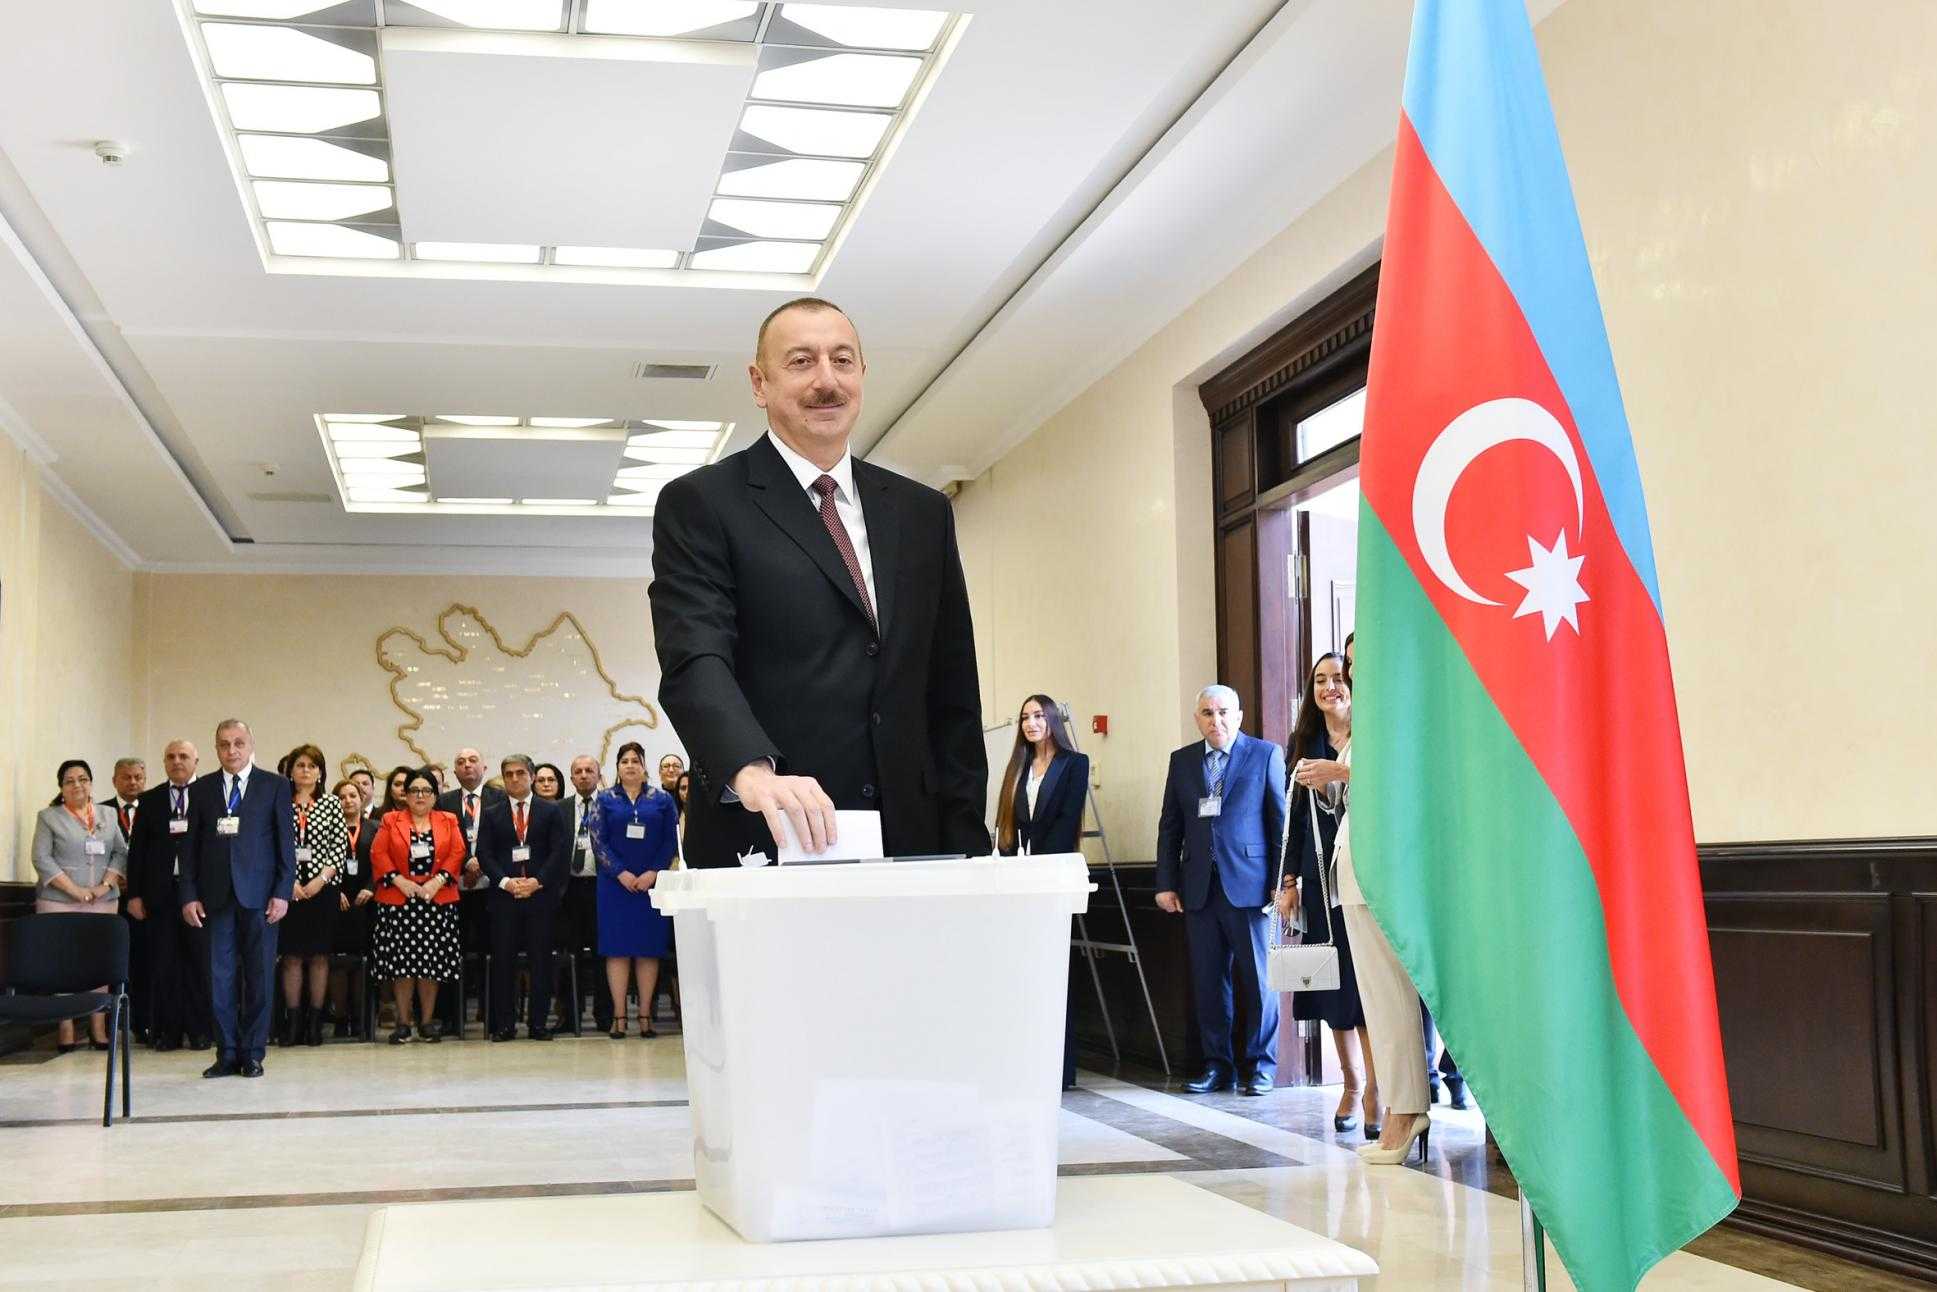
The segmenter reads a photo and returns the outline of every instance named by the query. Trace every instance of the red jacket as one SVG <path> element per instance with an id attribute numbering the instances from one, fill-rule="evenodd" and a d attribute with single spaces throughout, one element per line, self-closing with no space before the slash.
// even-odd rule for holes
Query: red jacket
<path id="1" fill-rule="evenodd" d="M 407 899 L 404 891 L 389 882 L 391 874 L 409 878 L 411 817 L 408 811 L 393 810 L 384 814 L 379 823 L 371 854 L 371 870 L 376 902 L 389 905 L 402 905 Z M 434 874 L 443 873 L 449 881 L 431 899 L 437 903 L 451 903 L 459 900 L 459 883 L 468 849 L 458 818 L 451 812 L 433 810 L 430 815 L 433 838 Z"/>

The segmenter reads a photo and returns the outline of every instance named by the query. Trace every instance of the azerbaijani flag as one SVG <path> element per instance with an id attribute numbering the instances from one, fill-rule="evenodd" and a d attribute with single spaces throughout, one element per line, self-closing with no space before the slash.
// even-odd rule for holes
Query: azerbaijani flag
<path id="1" fill-rule="evenodd" d="M 1582 1290 L 1632 1289 L 1655 1262 L 1730 1213 L 1740 1189 L 1679 729 L 1648 524 L 1626 418 L 1524 0 L 1417 0 L 1399 128 L 1362 442 L 1352 839 L 1355 867 L 1373 912 L 1432 1008 L 1521 1186 Z"/>

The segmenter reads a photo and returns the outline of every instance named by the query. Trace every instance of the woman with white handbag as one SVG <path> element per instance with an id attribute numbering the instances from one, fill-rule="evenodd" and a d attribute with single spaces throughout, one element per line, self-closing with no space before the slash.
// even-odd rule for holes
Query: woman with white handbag
<path id="1" fill-rule="evenodd" d="M 1295 903 L 1302 906 L 1305 943 L 1336 946 L 1337 986 L 1329 990 L 1294 990 L 1291 1015 L 1296 1019 L 1321 1021 L 1331 1030 L 1343 1079 L 1341 1098 L 1333 1118 L 1335 1133 L 1344 1134 L 1360 1127 L 1356 1114 L 1362 1104 L 1365 1138 L 1375 1139 L 1381 1132 L 1377 1082 L 1349 937 L 1328 875 L 1320 877 L 1320 864 L 1328 865 L 1343 808 L 1340 755 L 1351 739 L 1351 701 L 1342 656 L 1327 652 L 1314 663 L 1287 748 L 1287 764 L 1293 766 L 1285 881 L 1280 896 L 1280 918 L 1287 918 Z M 1365 1056 L 1366 1070 L 1361 1073 L 1360 1056 Z"/>

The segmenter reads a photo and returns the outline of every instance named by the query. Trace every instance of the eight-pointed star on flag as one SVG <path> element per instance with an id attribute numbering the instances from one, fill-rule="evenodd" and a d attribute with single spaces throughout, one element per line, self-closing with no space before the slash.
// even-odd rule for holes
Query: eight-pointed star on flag
<path id="1" fill-rule="evenodd" d="M 1544 548 L 1529 534 L 1528 539 L 1531 563 L 1529 568 L 1507 573 L 1507 577 L 1528 590 L 1526 597 L 1514 613 L 1515 618 L 1537 613 L 1541 614 L 1546 638 L 1551 640 L 1561 621 L 1565 620 L 1579 634 L 1577 606 L 1591 599 L 1577 580 L 1585 556 L 1569 556 L 1565 533 L 1563 529 L 1552 548 Z"/>

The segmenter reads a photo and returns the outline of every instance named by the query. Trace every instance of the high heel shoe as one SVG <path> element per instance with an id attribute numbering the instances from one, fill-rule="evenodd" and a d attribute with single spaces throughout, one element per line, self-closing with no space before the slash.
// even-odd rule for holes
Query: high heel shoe
<path id="1" fill-rule="evenodd" d="M 1339 1110 L 1334 1112 L 1333 1121 L 1335 1133 L 1344 1134 L 1358 1127 L 1359 1121 L 1352 1111 L 1359 1097 L 1359 1091 L 1348 1088 L 1342 1092 Z"/>
<path id="2" fill-rule="evenodd" d="M 1359 1158 L 1368 1165 L 1399 1165 L 1405 1163 L 1411 1156 L 1414 1143 L 1419 1145 L 1419 1159 L 1422 1164 L 1427 1160 L 1431 1122 L 1429 1114 L 1422 1113 L 1414 1115 L 1408 1136 L 1402 1144 L 1393 1148 L 1384 1148 L 1374 1145 L 1363 1147 L 1358 1150 Z"/>

